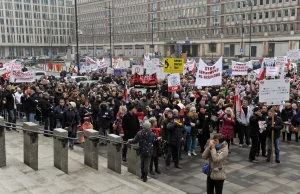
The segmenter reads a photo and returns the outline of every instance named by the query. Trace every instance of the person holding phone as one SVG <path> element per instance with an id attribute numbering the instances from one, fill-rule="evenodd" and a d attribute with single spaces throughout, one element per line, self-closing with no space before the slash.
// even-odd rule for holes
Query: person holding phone
<path id="1" fill-rule="evenodd" d="M 232 110 L 232 109 L 228 107 L 228 108 L 225 109 L 225 113 L 221 114 L 218 118 L 223 120 L 223 124 L 221 129 L 221 133 L 224 137 L 228 145 L 228 150 L 230 146 L 231 139 L 233 139 L 234 135 L 234 133 L 235 117 Z"/>

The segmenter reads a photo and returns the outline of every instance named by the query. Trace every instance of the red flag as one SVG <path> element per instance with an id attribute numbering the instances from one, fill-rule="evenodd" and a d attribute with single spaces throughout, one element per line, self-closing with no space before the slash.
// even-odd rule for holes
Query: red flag
<path id="1" fill-rule="evenodd" d="M 290 71 L 290 69 L 291 61 L 289 59 L 287 65 L 287 70 Z"/>
<path id="2" fill-rule="evenodd" d="M 264 62 L 262 62 L 259 75 L 259 80 L 261 80 L 265 79 L 266 69 L 264 66 Z"/>
<path id="3" fill-rule="evenodd" d="M 196 61 L 194 61 L 194 65 L 192 71 L 192 73 L 196 73 L 195 72 L 197 68 L 197 64 Z"/>

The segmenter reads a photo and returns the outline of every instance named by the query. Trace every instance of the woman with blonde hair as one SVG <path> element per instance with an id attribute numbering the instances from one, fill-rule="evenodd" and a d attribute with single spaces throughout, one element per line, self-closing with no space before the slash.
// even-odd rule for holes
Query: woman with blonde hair
<path id="1" fill-rule="evenodd" d="M 187 131 L 187 136 L 186 138 L 187 142 L 188 156 L 194 155 L 194 156 L 198 155 L 195 153 L 196 143 L 196 139 L 198 132 L 199 124 L 198 115 L 196 112 L 196 108 L 191 106 L 190 111 L 184 121 L 185 127 Z"/>
<path id="2" fill-rule="evenodd" d="M 235 117 L 231 108 L 229 107 L 225 109 L 225 113 L 221 114 L 219 118 L 223 120 L 223 124 L 221 129 L 221 133 L 226 141 L 228 145 L 228 149 L 229 149 L 230 143 L 234 136 L 234 129 L 235 121 Z"/>

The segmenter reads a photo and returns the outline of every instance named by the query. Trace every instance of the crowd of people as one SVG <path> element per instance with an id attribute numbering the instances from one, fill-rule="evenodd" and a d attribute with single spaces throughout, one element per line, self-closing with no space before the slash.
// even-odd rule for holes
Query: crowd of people
<path id="1" fill-rule="evenodd" d="M 165 154 L 166 169 L 169 170 L 173 161 L 175 168 L 182 169 L 180 162 L 183 150 L 187 152 L 187 157 L 202 155 L 204 159 L 210 158 L 211 167 L 219 169 L 220 173 L 216 176 L 210 173 L 207 181 L 209 194 L 213 192 L 215 186 L 215 193 L 220 193 L 226 175 L 219 176 L 225 173 L 224 161 L 230 152 L 230 146 L 235 145 L 242 147 L 250 147 L 249 161 L 256 163 L 259 155 L 266 157 L 266 161 L 270 162 L 271 157 L 272 131 L 274 132 L 276 162 L 280 164 L 279 149 L 279 143 L 281 135 L 283 141 L 291 141 L 293 135 L 298 143 L 298 127 L 300 123 L 300 113 L 299 109 L 300 93 L 298 89 L 298 79 L 291 80 L 290 100 L 286 102 L 281 108 L 277 106 L 272 108 L 263 103 L 259 103 L 259 82 L 250 82 L 241 76 L 231 76 L 223 71 L 223 84 L 219 86 L 197 87 L 193 85 L 195 78 L 192 73 L 181 76 L 181 90 L 176 92 L 168 92 L 167 80 L 163 80 L 154 88 L 148 88 L 144 94 L 134 87 L 129 90 L 133 75 L 121 76 L 108 75 L 102 72 L 91 75 L 98 82 L 91 84 L 68 83 L 64 78 L 57 79 L 53 76 L 45 77 L 36 83 L 4 84 L 0 94 L 1 102 L 0 107 L 1 113 L 7 112 L 7 122 L 15 123 L 20 111 L 30 123 L 38 121 L 44 124 L 45 136 L 49 136 L 54 128 L 63 128 L 69 131 L 69 137 L 75 138 L 78 130 L 92 128 L 99 131 L 99 135 L 106 135 L 112 133 L 122 136 L 124 141 L 131 143 L 140 143 L 141 164 L 141 172 L 143 181 L 147 181 L 148 172 L 152 175 L 161 173 L 158 167 L 158 159 Z M 236 109 L 235 89 L 238 85 L 246 88 L 240 92 L 242 105 L 240 109 Z M 127 161 L 127 144 L 122 147 L 122 160 Z M 74 150 L 74 141 L 70 139 L 69 147 Z M 212 132 L 219 134 L 210 141 Z M 272 120 L 273 109 L 275 111 L 274 124 Z M 6 130 L 11 130 L 9 125 Z M 84 143 L 84 137 L 80 141 Z"/>

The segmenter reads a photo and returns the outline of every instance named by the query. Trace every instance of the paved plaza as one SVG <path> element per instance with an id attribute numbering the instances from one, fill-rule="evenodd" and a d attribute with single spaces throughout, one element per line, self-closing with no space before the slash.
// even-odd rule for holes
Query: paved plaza
<path id="1" fill-rule="evenodd" d="M 281 164 L 277 164 L 267 163 L 265 157 L 258 157 L 259 163 L 255 164 L 247 161 L 250 148 L 245 147 L 241 148 L 237 146 L 231 146 L 231 153 L 228 158 L 226 167 L 227 177 L 224 186 L 223 194 L 231 194 L 235 193 L 242 194 L 300 194 L 300 144 L 293 141 L 290 143 L 286 143 L 282 142 L 280 146 Z M 203 160 L 200 155 L 188 157 L 184 151 L 183 160 L 181 160 L 182 170 L 171 167 L 170 171 L 165 170 L 164 160 L 160 157 L 160 168 L 163 174 L 151 176 L 153 178 L 190 194 L 206 194 L 206 176 L 201 171 L 203 166 L 207 161 Z M 106 150 L 104 146 L 101 146 L 99 151 L 102 156 L 106 157 Z"/>

